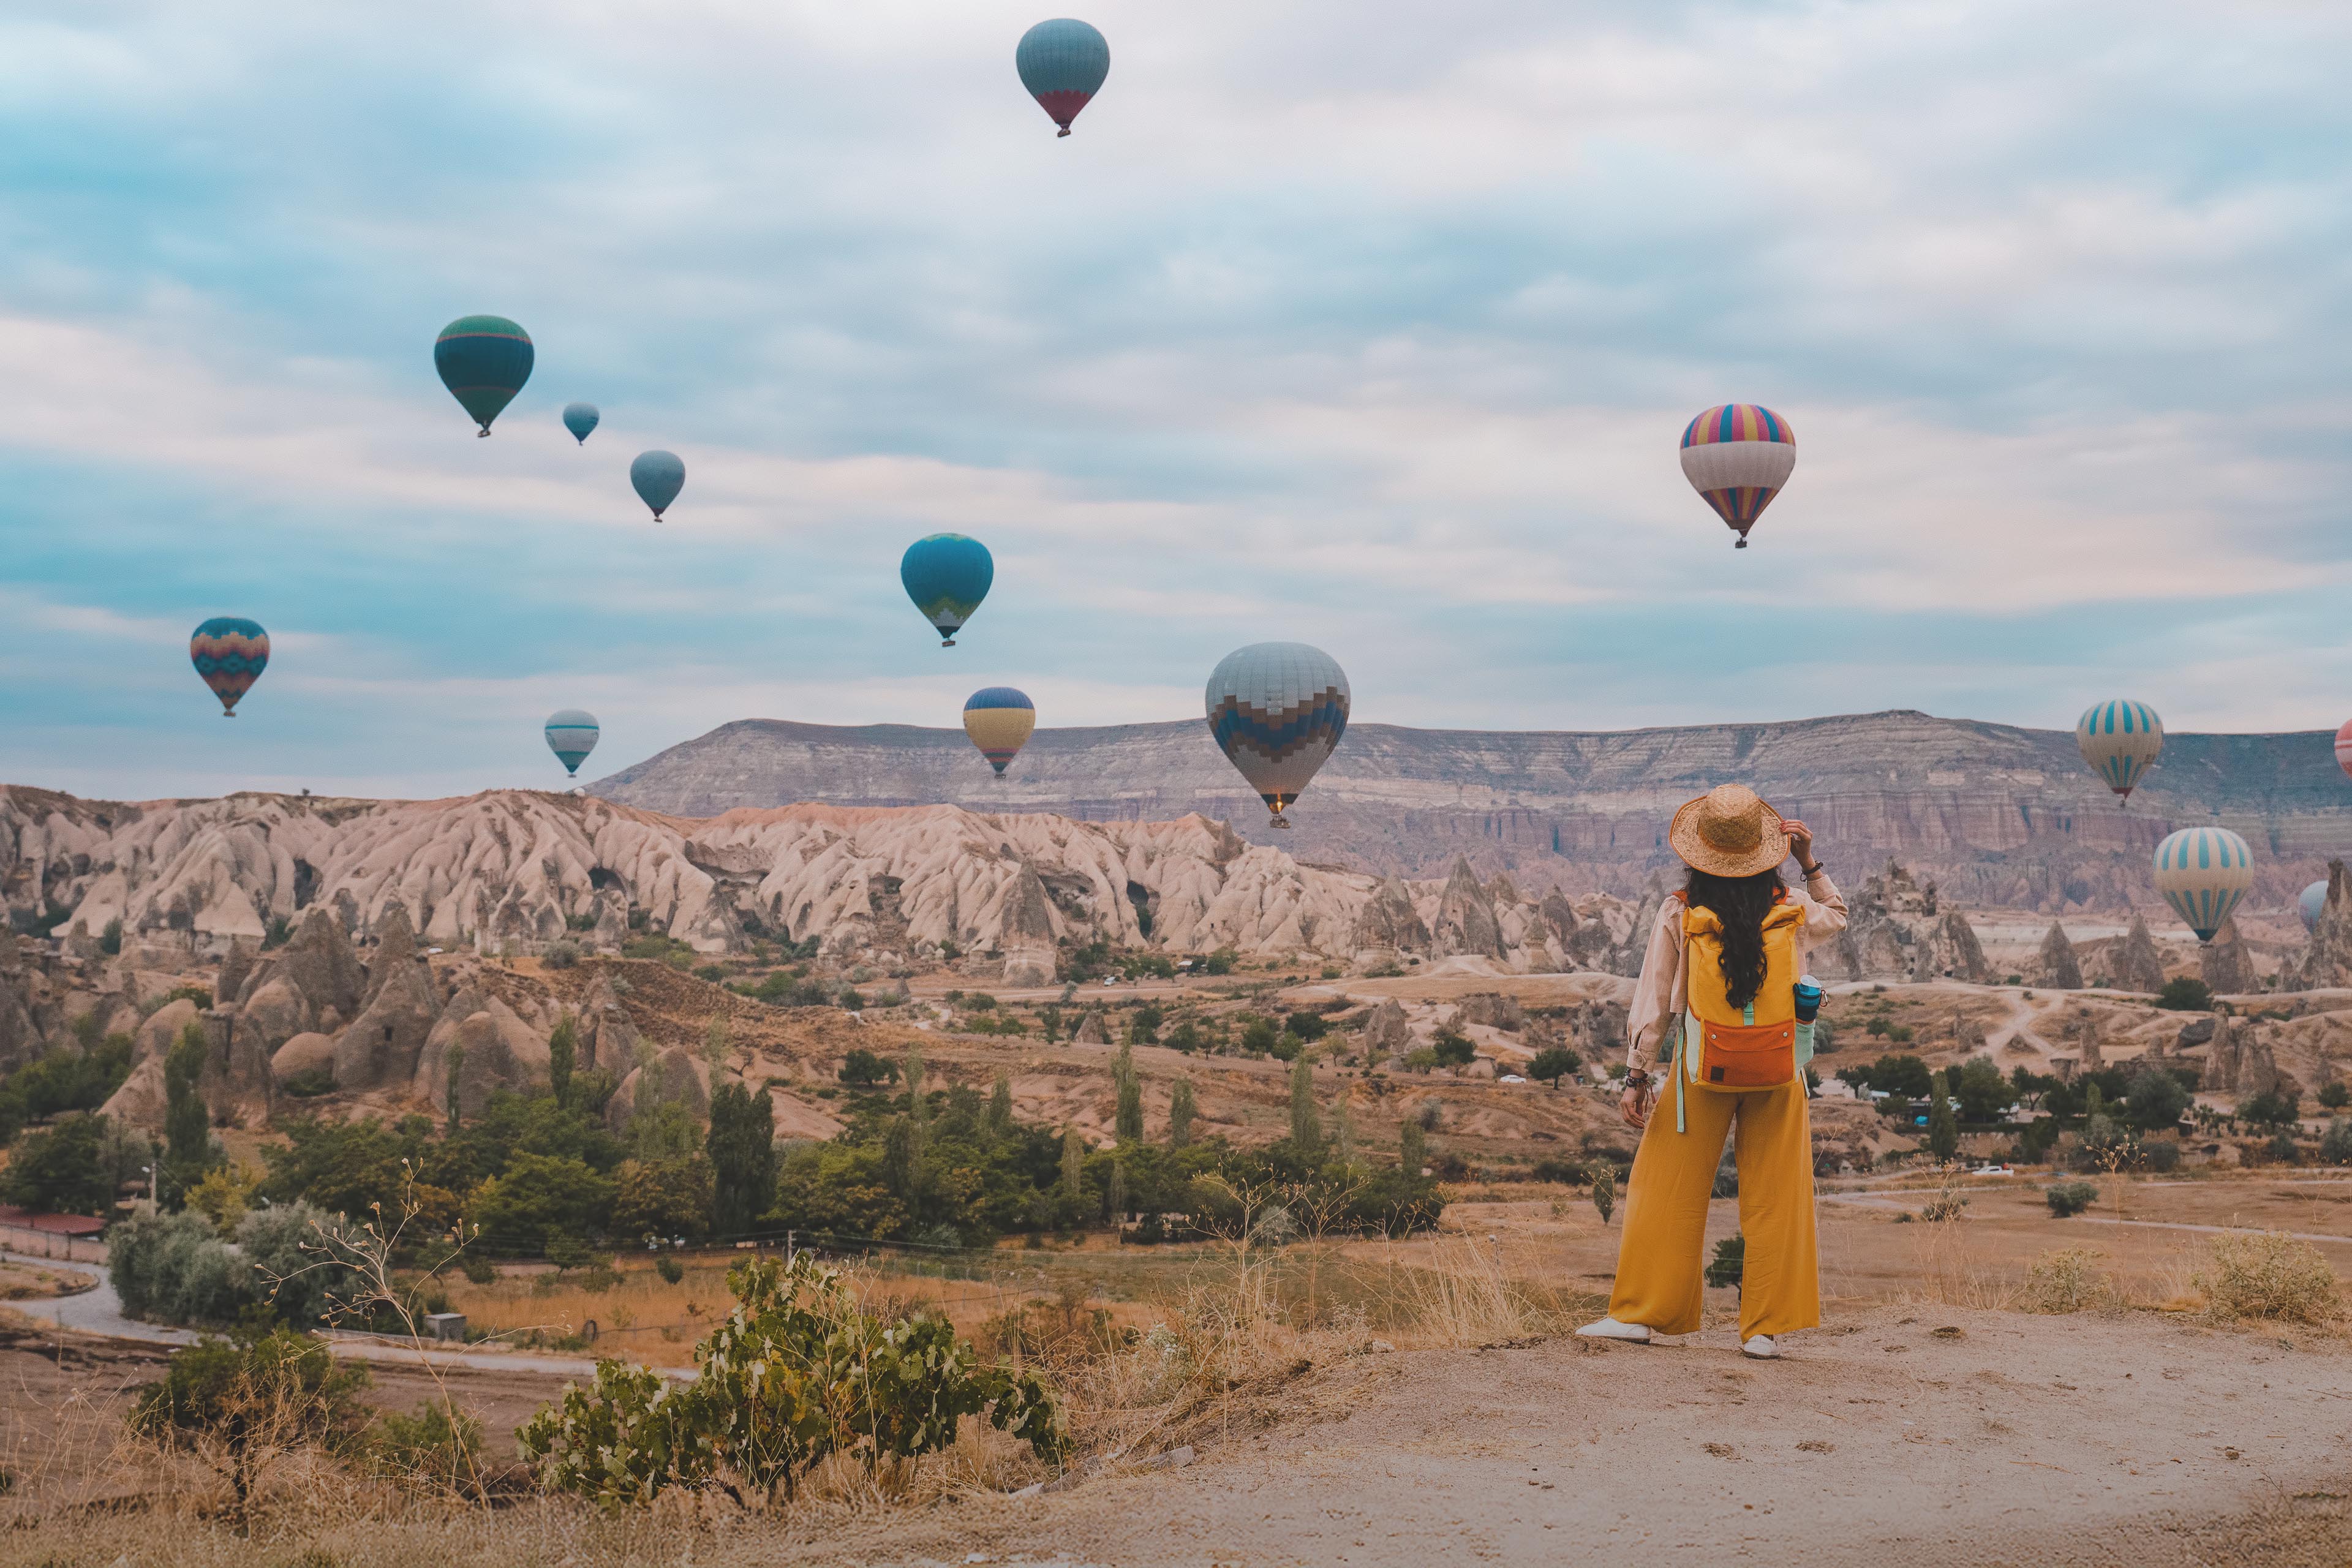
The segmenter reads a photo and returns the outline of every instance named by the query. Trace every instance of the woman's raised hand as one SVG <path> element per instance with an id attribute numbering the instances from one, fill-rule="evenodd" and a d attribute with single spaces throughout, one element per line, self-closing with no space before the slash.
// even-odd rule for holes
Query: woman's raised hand
<path id="1" fill-rule="evenodd" d="M 1799 819 L 1782 818 L 1780 828 L 1790 840 L 1790 852 L 1801 868 L 1816 863 L 1811 849 L 1813 834 L 1809 826 Z"/>

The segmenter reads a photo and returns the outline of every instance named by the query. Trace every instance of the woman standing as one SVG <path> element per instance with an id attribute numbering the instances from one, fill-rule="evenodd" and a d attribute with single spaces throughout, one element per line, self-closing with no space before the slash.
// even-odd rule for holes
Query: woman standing
<path id="1" fill-rule="evenodd" d="M 1745 1355 L 1776 1358 L 1778 1336 L 1819 1323 L 1818 1268 L 1805 1068 L 1819 994 L 1798 997 L 1807 949 L 1845 929 L 1846 905 L 1812 852 L 1812 835 L 1801 821 L 1782 818 L 1745 786 L 1727 784 L 1677 810 L 1667 837 L 1689 869 L 1685 888 L 1666 901 L 1651 933 L 1629 1020 L 1629 1069 L 1621 1103 L 1624 1121 L 1644 1132 L 1633 1170 L 1610 1315 L 1578 1331 L 1582 1336 L 1647 1342 L 1653 1333 L 1688 1334 L 1702 1326 L 1701 1249 L 1709 1198 L 1727 1133 L 1734 1130 L 1744 1256 L 1739 1328 Z M 1786 887 L 1779 867 L 1793 852 L 1804 881 L 1802 892 Z M 1652 1121 L 1664 1093 L 1673 1099 L 1672 1114 Z M 1649 1066 L 1654 1059 L 1671 1081 L 1661 1083 Z"/>

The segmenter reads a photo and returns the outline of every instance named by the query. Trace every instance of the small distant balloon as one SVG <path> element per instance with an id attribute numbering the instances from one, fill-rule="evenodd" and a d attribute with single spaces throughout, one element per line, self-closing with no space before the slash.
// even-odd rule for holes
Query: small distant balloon
<path id="1" fill-rule="evenodd" d="M 593 714 L 579 709 L 564 709 L 551 714 L 545 722 L 544 734 L 548 746 L 567 769 L 568 775 L 576 777 L 578 767 L 595 748 L 601 733 L 598 722 Z"/>
<path id="2" fill-rule="evenodd" d="M 1009 687 L 991 687 L 973 693 L 964 706 L 962 721 L 968 736 L 997 773 L 1001 777 L 1035 730 L 1034 705 L 1025 693 Z"/>
<path id="3" fill-rule="evenodd" d="M 1110 63 L 1107 40 L 1097 29 L 1084 21 L 1064 18 L 1041 22 L 1024 33 L 1016 48 L 1016 68 L 1023 84 L 1058 126 L 1057 137 L 1070 136 L 1072 121 L 1102 87 Z"/>
<path id="4" fill-rule="evenodd" d="M 2178 830 L 2161 841 L 2154 855 L 2155 879 L 2158 890 L 2203 943 L 2209 943 L 2252 885 L 2251 850 L 2243 837 L 2225 828 L 2204 826 Z"/>
<path id="5" fill-rule="evenodd" d="M 1344 672 L 1327 653 L 1306 644 L 1276 642 L 1251 645 L 1225 656 L 1210 677 L 1205 692 L 1206 717 L 1219 747 L 1272 812 L 1270 826 L 1289 828 L 1285 813 L 1333 752 L 1345 731 L 1352 696 Z"/>
<path id="6" fill-rule="evenodd" d="M 2329 884 L 2325 878 L 2307 886 L 2297 898 L 2297 912 L 2306 931 L 2315 930 L 2324 910 Z"/>
<path id="7" fill-rule="evenodd" d="M 562 422 L 582 446 L 601 420 L 600 411 L 593 405 L 583 402 L 574 402 L 566 405 L 562 414 Z"/>
<path id="8" fill-rule="evenodd" d="M 2339 768 L 2348 775 L 2352 775 L 2352 721 L 2347 721 L 2336 732 L 2334 744 L 2334 753 Z"/>
<path id="9" fill-rule="evenodd" d="M 656 449 L 641 453 L 633 460 L 630 470 L 631 482 L 657 521 L 681 491 L 686 475 L 684 463 L 676 455 L 665 450 Z"/>
<path id="10" fill-rule="evenodd" d="M 493 421 L 527 383 L 535 361 L 535 351 L 528 333 L 515 321 L 491 314 L 463 317 L 444 327 L 435 345 L 435 366 L 446 386 L 479 426 L 478 436 L 488 437 Z"/>
<path id="11" fill-rule="evenodd" d="M 2125 802 L 2160 754 L 2165 736 L 2161 720 L 2146 703 L 2117 698 L 2092 705 L 2078 720 L 2076 731 L 2079 750 L 2085 763 Z"/>
<path id="12" fill-rule="evenodd" d="M 992 556 L 980 542 L 957 533 L 940 533 L 920 538 L 907 549 L 901 562 L 902 584 L 914 605 L 940 634 L 942 647 L 954 646 L 955 634 L 977 610 L 993 582 Z"/>
<path id="13" fill-rule="evenodd" d="M 1791 475 L 1794 462 L 1793 435 L 1785 420 L 1762 405 L 1736 404 L 1714 406 L 1696 417 L 1686 428 L 1681 442 L 1681 465 L 1688 481 L 1738 535 L 1736 549 L 1748 548 L 1748 533 Z"/>
<path id="14" fill-rule="evenodd" d="M 256 621 L 240 617 L 223 616 L 207 619 L 195 629 L 190 640 L 190 654 L 195 672 L 223 705 L 224 717 L 234 718 L 236 706 L 267 668 L 270 647 L 268 632 Z"/>

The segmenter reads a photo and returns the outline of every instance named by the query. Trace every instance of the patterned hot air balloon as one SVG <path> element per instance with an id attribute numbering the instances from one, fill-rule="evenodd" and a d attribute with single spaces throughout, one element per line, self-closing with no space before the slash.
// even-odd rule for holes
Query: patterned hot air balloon
<path id="1" fill-rule="evenodd" d="M 1272 811 L 1271 826 L 1288 828 L 1284 807 L 1295 801 L 1339 743 L 1346 729 L 1351 699 L 1345 673 L 1327 653 L 1303 643 L 1272 642 L 1248 646 L 1226 656 L 1212 674 L 1205 689 L 1206 717 L 1218 746 Z"/>
<path id="2" fill-rule="evenodd" d="M 488 437 L 492 422 L 526 384 L 536 358 L 529 334 L 514 321 L 497 316 L 478 315 L 461 318 L 444 328 L 435 345 L 435 366 L 446 387 L 479 426 L 478 436 Z"/>
<path id="3" fill-rule="evenodd" d="M 264 672 L 269 658 L 269 638 L 264 628 L 254 620 L 222 616 L 205 620 L 192 634 L 190 648 L 192 662 L 198 676 L 222 703 L 225 717 L 234 718 L 236 705 Z"/>
<path id="4" fill-rule="evenodd" d="M 551 714 L 545 722 L 544 734 L 549 748 L 566 767 L 568 775 L 576 777 L 577 769 L 596 746 L 601 733 L 598 722 L 593 714 L 579 709 L 564 709 Z"/>
<path id="5" fill-rule="evenodd" d="M 2306 931 L 2315 930 L 2325 908 L 2328 886 L 2327 879 L 2322 879 L 2307 886 L 2297 898 L 2297 912 Z"/>
<path id="6" fill-rule="evenodd" d="M 641 453 L 633 460 L 630 470 L 631 482 L 641 498 L 649 507 L 656 521 L 661 521 L 665 510 L 681 491 L 686 475 L 682 460 L 667 450 L 655 449 Z"/>
<path id="7" fill-rule="evenodd" d="M 562 414 L 562 422 L 582 446 L 601 420 L 600 411 L 593 405 L 583 402 L 574 402 L 566 405 Z"/>
<path id="8" fill-rule="evenodd" d="M 2352 776 L 2352 721 L 2347 721 L 2336 732 L 2334 746 L 2335 756 L 2340 769 Z"/>
<path id="9" fill-rule="evenodd" d="M 1785 420 L 1759 405 L 1735 404 L 1715 406 L 1696 416 L 1686 428 L 1681 443 L 1680 461 L 1686 479 L 1738 537 L 1735 548 L 1748 548 L 1748 532 L 1787 481 L 1794 464 L 1793 435 Z"/>
<path id="10" fill-rule="evenodd" d="M 940 634 L 942 647 L 954 646 L 954 635 L 976 611 L 993 583 L 992 557 L 981 542 L 958 533 L 940 533 L 920 538 L 905 552 L 901 564 L 901 581 L 911 601 Z"/>
<path id="11" fill-rule="evenodd" d="M 1036 723 L 1034 704 L 1025 693 L 1009 687 L 993 687 L 976 691 L 964 705 L 962 722 L 968 735 L 1000 777 L 1033 733 Z"/>
<path id="12" fill-rule="evenodd" d="M 2076 728 L 2078 748 L 2085 763 L 2126 804 L 2132 790 L 2158 758 L 2165 736 L 2160 718 L 2144 703 L 2120 699 L 2095 703 L 2080 717 Z"/>
<path id="13" fill-rule="evenodd" d="M 2171 907 L 2197 934 L 2200 942 L 2208 944 L 2252 885 L 2251 850 L 2243 837 L 2227 829 L 2205 826 L 2180 829 L 2167 837 L 2157 848 L 2154 858 L 2156 885 Z"/>
<path id="14" fill-rule="evenodd" d="M 1072 19 L 1055 19 L 1039 23 L 1024 33 L 1016 48 L 1016 67 L 1023 84 L 1059 127 L 1057 137 L 1068 137 L 1072 121 L 1101 87 L 1110 64 L 1106 37 L 1088 23 Z"/>

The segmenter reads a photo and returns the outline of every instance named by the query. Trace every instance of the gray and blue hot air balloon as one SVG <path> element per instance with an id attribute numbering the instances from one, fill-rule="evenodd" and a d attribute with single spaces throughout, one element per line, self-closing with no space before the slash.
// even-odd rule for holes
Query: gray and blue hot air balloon
<path id="1" fill-rule="evenodd" d="M 600 422 L 601 415 L 596 405 L 584 402 L 574 402 L 566 405 L 562 414 L 562 420 L 568 431 L 575 436 L 576 441 L 582 445 Z"/>
<path id="2" fill-rule="evenodd" d="M 1107 40 L 1099 31 L 1084 21 L 1064 18 L 1040 22 L 1026 32 L 1016 47 L 1016 68 L 1024 85 L 1059 127 L 1057 137 L 1069 137 L 1073 121 L 1100 88 L 1108 74 L 1109 57 Z"/>
<path id="3" fill-rule="evenodd" d="M 656 521 L 661 521 L 665 510 L 681 492 L 686 475 L 685 466 L 680 458 L 667 450 L 656 449 L 641 453 L 633 460 L 630 470 L 631 482 L 641 499 L 648 505 Z"/>
<path id="4" fill-rule="evenodd" d="M 1248 646 L 1225 656 L 1210 677 L 1205 694 L 1207 720 L 1219 747 L 1273 813 L 1270 826 L 1288 828 L 1284 808 L 1294 802 L 1339 744 L 1348 722 L 1351 696 L 1346 675 L 1327 653 L 1302 643 L 1271 642 Z"/>
<path id="5" fill-rule="evenodd" d="M 544 734 L 549 748 L 566 767 L 568 775 L 576 777 L 577 770 L 596 746 L 601 733 L 598 722 L 593 714 L 579 709 L 564 709 L 551 714 L 545 722 Z"/>

